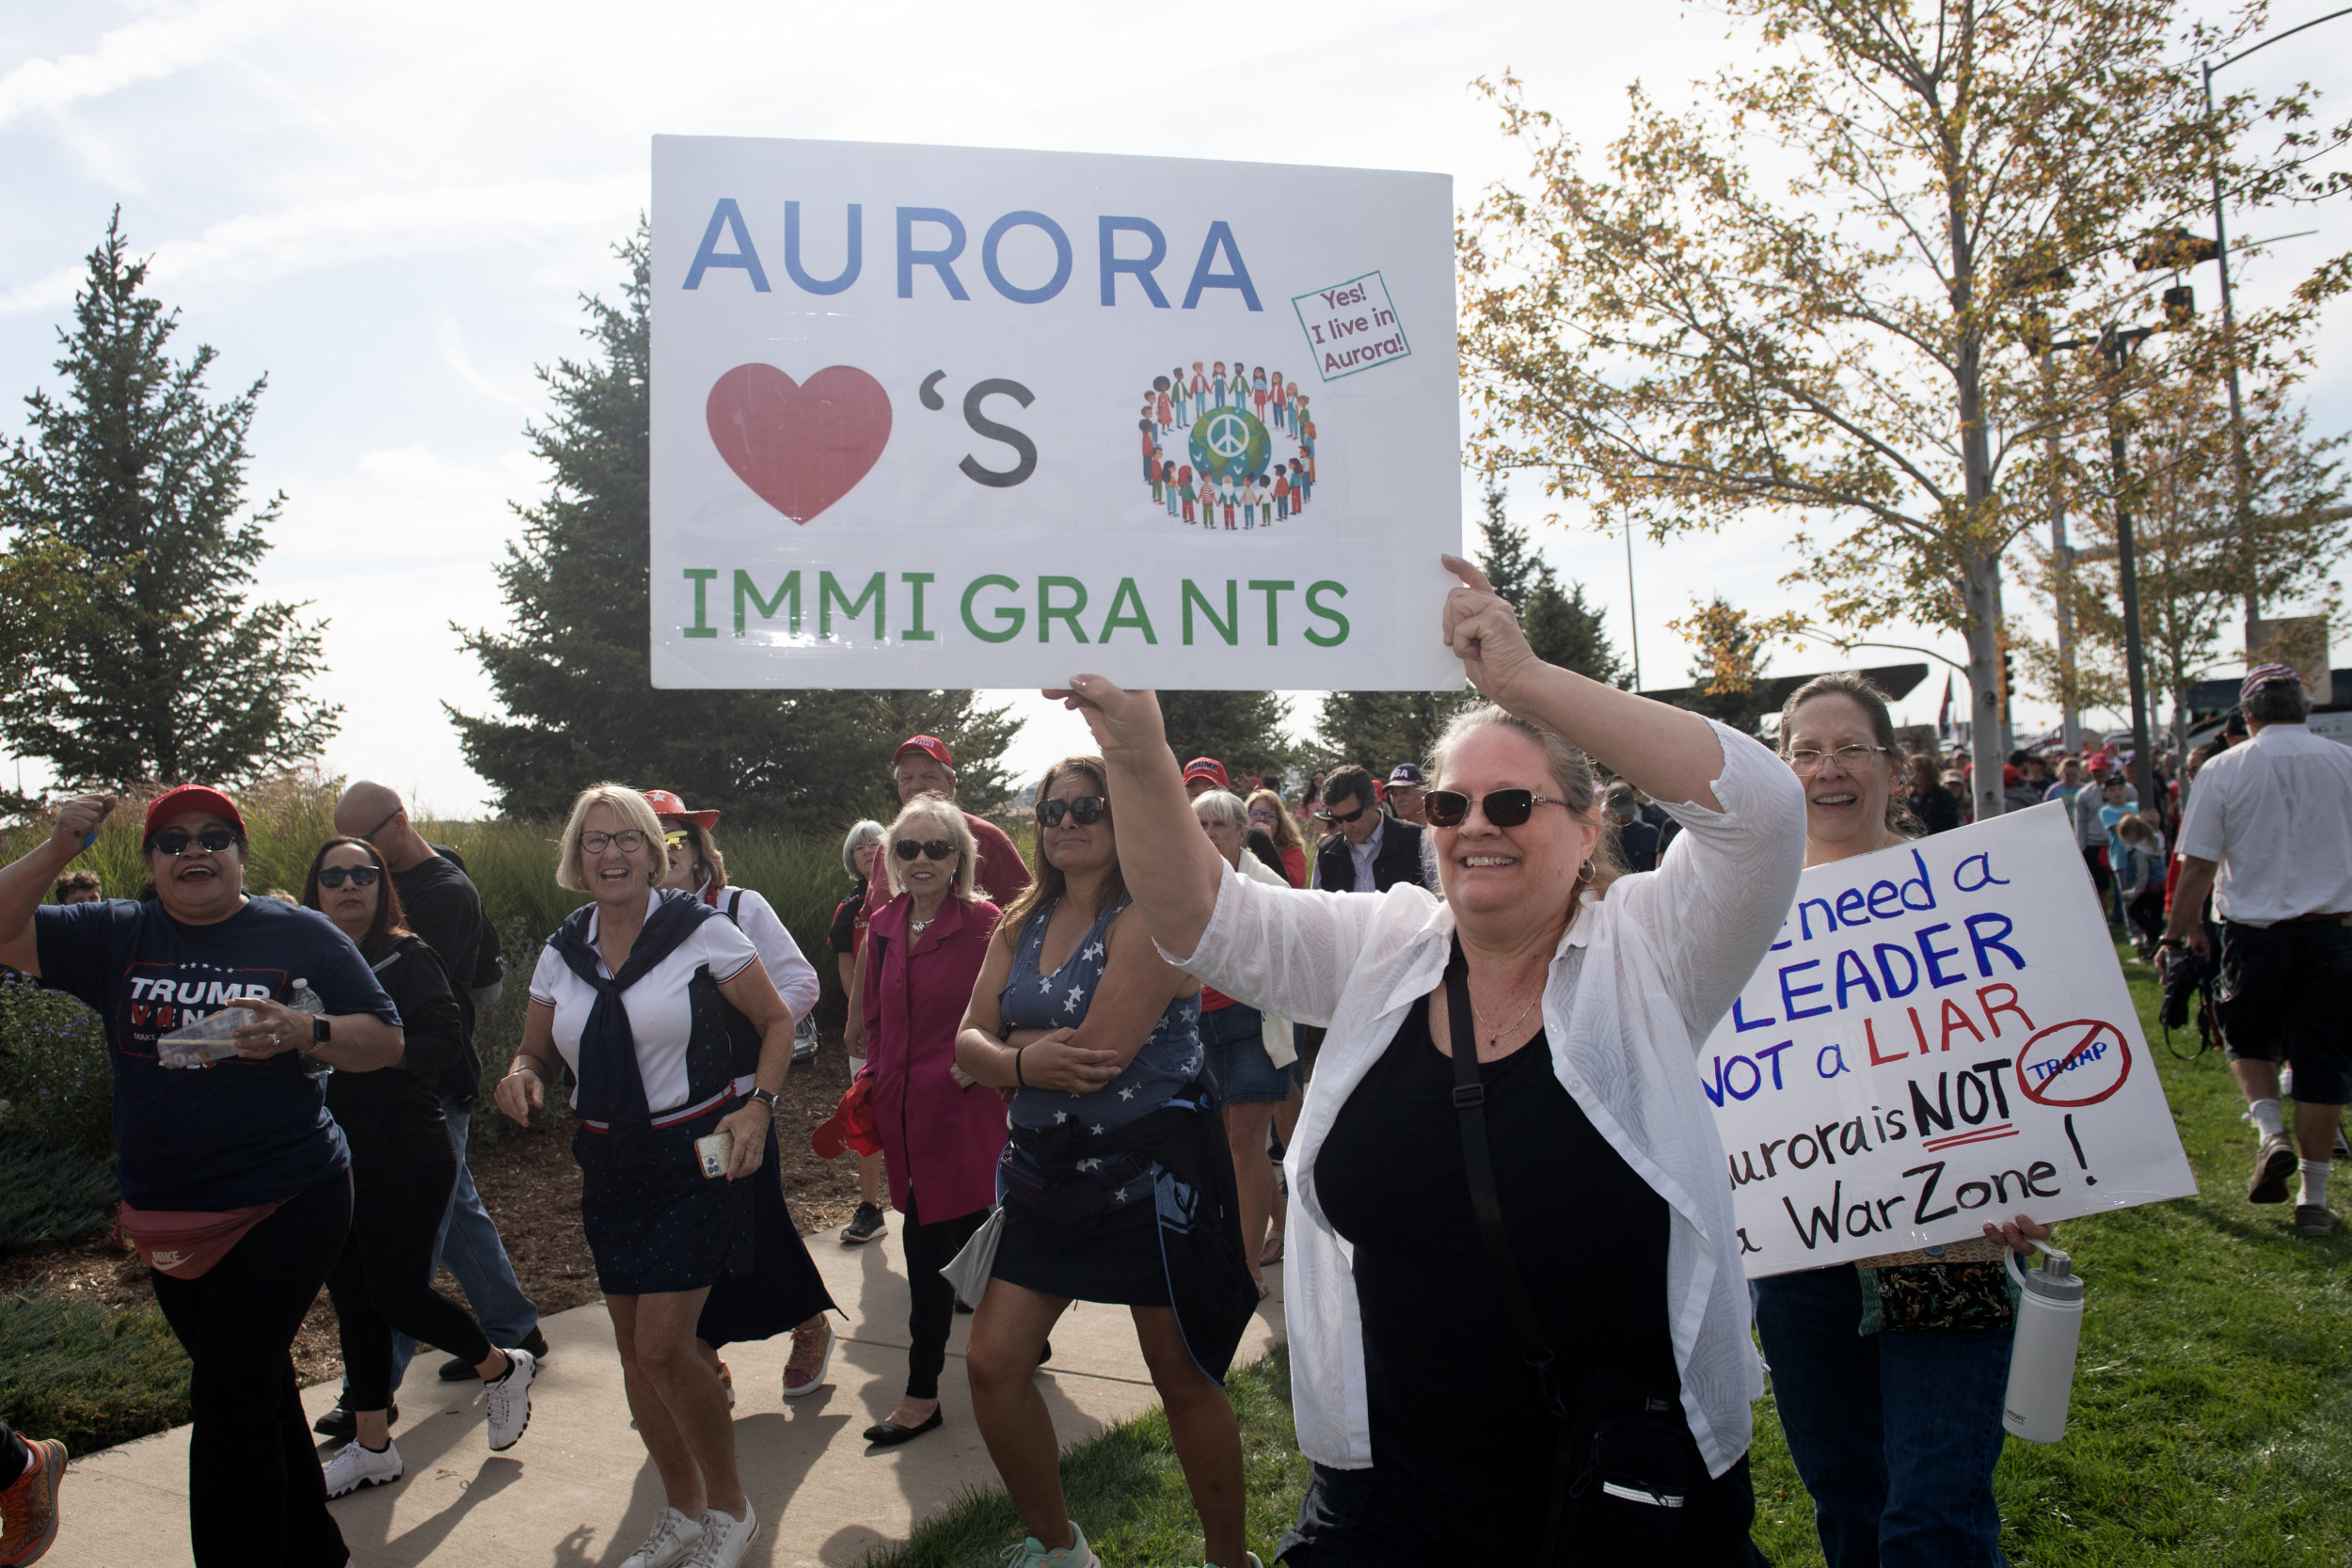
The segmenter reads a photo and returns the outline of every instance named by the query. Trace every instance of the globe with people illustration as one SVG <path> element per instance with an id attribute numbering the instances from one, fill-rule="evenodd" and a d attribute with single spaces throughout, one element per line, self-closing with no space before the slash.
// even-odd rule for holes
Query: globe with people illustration
<path id="1" fill-rule="evenodd" d="M 1142 475 L 1151 502 L 1181 524 L 1248 532 L 1271 529 L 1301 514 L 1317 482 L 1316 434 L 1307 393 L 1278 368 L 1210 359 L 1148 378 L 1138 417 Z"/>
<path id="2" fill-rule="evenodd" d="M 1218 481 L 1247 479 L 1265 471 L 1272 450 L 1272 437 L 1264 425 L 1248 412 L 1236 408 L 1213 408 L 1201 414 L 1192 427 L 1187 444 L 1195 470 Z"/>

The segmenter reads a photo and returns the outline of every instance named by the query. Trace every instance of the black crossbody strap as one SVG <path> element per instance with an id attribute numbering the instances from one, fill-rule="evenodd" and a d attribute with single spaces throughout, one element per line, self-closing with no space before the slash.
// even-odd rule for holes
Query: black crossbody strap
<path id="1" fill-rule="evenodd" d="M 1495 1281 L 1511 1318 L 1521 1351 L 1556 1427 L 1554 1472 L 1545 1531 L 1536 1562 L 1542 1568 L 1563 1561 L 1568 1503 L 1577 1487 L 1581 1465 L 1555 1360 L 1510 1247 L 1500 1205 L 1484 1108 L 1485 1095 L 1477 1059 L 1466 960 L 1457 936 L 1454 942 L 1445 978 L 1455 1085 L 1453 1094 L 1461 1133 L 1465 1165 L 1473 1210 Z"/>
<path id="2" fill-rule="evenodd" d="M 1528 1295 L 1509 1244 L 1496 1186 L 1484 1107 L 1485 1096 L 1476 1053 L 1466 962 L 1457 937 L 1445 976 L 1455 1081 L 1453 1099 L 1459 1121 L 1465 1163 L 1473 1210 L 1498 1288 L 1509 1311 L 1524 1359 L 1537 1378 L 1549 1410 L 1557 1418 L 1565 1418 L 1567 1410 L 1557 1382 L 1553 1354 L 1544 1336 L 1534 1303 Z"/>

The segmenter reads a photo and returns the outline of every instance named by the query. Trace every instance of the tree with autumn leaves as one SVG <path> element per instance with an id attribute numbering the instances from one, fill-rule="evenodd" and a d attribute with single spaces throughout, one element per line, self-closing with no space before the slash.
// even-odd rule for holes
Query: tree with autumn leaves
<path id="1" fill-rule="evenodd" d="M 1825 621 L 1855 639 L 1905 621 L 1958 632 L 1966 640 L 1979 816 L 2001 811 L 1997 714 L 2005 561 L 2067 483 L 2065 442 L 2100 436 L 2109 404 L 2191 367 L 2209 374 L 2227 352 L 2265 376 L 2292 375 L 2309 303 L 2243 317 L 2233 343 L 2201 319 L 2113 371 L 2099 353 L 2037 353 L 2054 340 L 2096 343 L 2105 327 L 2161 318 L 2159 291 L 2181 284 L 2159 249 L 2148 273 L 2132 262 L 2205 209 L 2215 175 L 2237 205 L 2326 193 L 2312 161 L 2346 142 L 2345 130 L 2312 131 L 2307 89 L 2261 103 L 2241 93 L 2206 114 L 2194 61 L 2259 31 L 2259 5 L 2219 26 L 2184 20 L 2170 0 L 1728 0 L 1728 11 L 1756 26 L 1761 62 L 1705 83 L 1701 106 L 1671 114 L 1633 88 L 1629 127 L 1593 165 L 1509 75 L 1486 89 L 1534 160 L 1528 181 L 1493 186 L 1460 226 L 1465 360 L 1479 415 L 1472 441 L 1488 467 L 1542 471 L 1553 496 L 1588 504 L 1597 527 L 1640 526 L 1656 539 L 1771 516 L 1787 526 L 1794 562 L 1783 581 L 1816 594 L 1820 613 L 1785 617 L 1785 631 Z M 2286 128 L 2279 146 L 2257 149 L 2263 126 Z"/>

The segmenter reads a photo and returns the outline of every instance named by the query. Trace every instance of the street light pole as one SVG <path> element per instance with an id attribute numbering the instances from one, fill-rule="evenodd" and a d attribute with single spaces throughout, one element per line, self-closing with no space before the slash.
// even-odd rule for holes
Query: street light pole
<path id="1" fill-rule="evenodd" d="M 2234 501 L 2246 578 L 2244 602 L 2246 657 L 2249 666 L 2257 657 L 2260 610 L 2256 545 L 2251 525 L 2250 466 L 2246 442 L 2238 361 L 2234 340 L 2234 319 L 2221 176 L 2221 151 L 2217 132 L 2212 165 L 2213 211 L 2220 280 L 2225 362 L 2235 478 Z M 2344 7 L 2265 39 L 2217 62 L 2207 60 L 2201 68 L 2207 123 L 2211 127 L 2214 115 L 2213 73 L 2260 50 L 2322 23 L 2352 14 L 2352 7 Z"/>
<path id="2" fill-rule="evenodd" d="M 1631 533 L 1631 520 L 1629 516 L 1625 523 L 1625 531 L 1628 569 L 1629 597 L 1629 627 L 1632 664 L 1633 689 L 1637 694 L 1641 689 L 1638 632 L 1638 617 L 1635 601 L 1633 546 Z"/>

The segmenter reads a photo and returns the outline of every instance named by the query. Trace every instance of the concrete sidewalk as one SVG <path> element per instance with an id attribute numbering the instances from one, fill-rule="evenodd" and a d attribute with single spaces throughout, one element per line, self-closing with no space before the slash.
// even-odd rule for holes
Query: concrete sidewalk
<path id="1" fill-rule="evenodd" d="M 437 1384 L 437 1354 L 420 1355 L 393 1434 L 405 1466 L 403 1481 L 338 1499 L 333 1506 L 357 1565 L 616 1564 L 644 1540 L 663 1502 L 657 1479 L 629 1424 L 609 1318 L 600 1303 L 543 1321 L 554 1354 L 533 1388 L 533 1418 L 525 1437 L 504 1455 L 488 1454 L 474 1385 Z M 961 1362 L 969 1318 L 958 1315 L 942 1386 L 944 1429 L 895 1449 L 870 1453 L 859 1433 L 893 1410 L 904 1385 L 908 1292 L 895 1214 L 889 1237 L 861 1248 L 843 1248 L 832 1232 L 806 1239 L 843 1312 L 827 1388 L 787 1403 L 779 1395 L 789 1336 L 725 1350 L 738 1393 L 736 1431 L 745 1482 L 764 1527 L 745 1563 L 770 1568 L 851 1564 L 876 1549 L 904 1542 L 915 1523 L 997 1479 L 974 1422 Z M 60 1494 L 64 1528 L 44 1563 L 63 1568 L 179 1568 L 191 1562 L 186 1529 L 186 1427 L 73 1460 Z M 1039 1376 L 1063 1444 L 1077 1443 L 1156 1402 L 1125 1308 L 1075 1304 L 1053 1333 L 1054 1358 Z M 1279 1266 L 1268 1272 L 1276 1290 L 1245 1339 L 1236 1364 L 1255 1360 L 1282 1336 Z M 332 1383 L 305 1391 L 313 1418 L 335 1402 Z"/>

